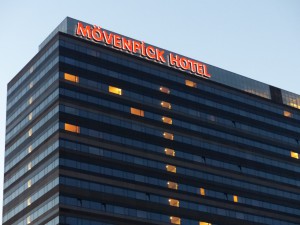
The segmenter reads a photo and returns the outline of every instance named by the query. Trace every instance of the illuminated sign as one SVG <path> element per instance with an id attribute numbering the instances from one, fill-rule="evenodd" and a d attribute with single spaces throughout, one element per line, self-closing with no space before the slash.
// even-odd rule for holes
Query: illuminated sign
<path id="1" fill-rule="evenodd" d="M 201 77 L 210 78 L 211 76 L 208 72 L 207 66 L 200 62 L 181 56 L 171 52 L 166 53 L 165 50 L 160 49 L 140 41 L 135 40 L 101 29 L 101 27 L 97 26 L 84 25 L 80 22 L 78 22 L 76 30 L 76 35 L 93 41 L 97 43 L 100 43 L 131 54 L 146 58 L 152 61 L 185 71 L 186 71 Z"/>

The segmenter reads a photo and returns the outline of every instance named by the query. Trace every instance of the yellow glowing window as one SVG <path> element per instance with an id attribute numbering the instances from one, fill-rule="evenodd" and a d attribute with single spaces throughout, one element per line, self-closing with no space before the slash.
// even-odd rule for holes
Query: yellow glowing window
<path id="1" fill-rule="evenodd" d="M 299 159 L 299 154 L 295 152 L 291 151 L 290 153 L 292 158 Z"/>
<path id="2" fill-rule="evenodd" d="M 32 134 L 33 132 L 31 128 L 28 132 L 28 135 L 29 137 L 33 135 Z"/>
<path id="3" fill-rule="evenodd" d="M 238 202 L 238 196 L 234 195 L 233 196 L 233 200 L 234 202 Z"/>
<path id="4" fill-rule="evenodd" d="M 171 109 L 171 104 L 167 102 L 163 101 L 161 103 L 162 108 L 163 107 L 169 109 Z"/>
<path id="5" fill-rule="evenodd" d="M 200 195 L 205 196 L 205 189 L 204 188 L 200 188 Z"/>
<path id="6" fill-rule="evenodd" d="M 31 217 L 29 215 L 27 218 L 27 224 L 30 224 L 31 222 Z"/>
<path id="7" fill-rule="evenodd" d="M 171 216 L 170 218 L 170 222 L 173 224 L 181 224 L 181 219 L 178 217 Z"/>
<path id="8" fill-rule="evenodd" d="M 170 124 L 172 124 L 172 119 L 168 117 L 162 117 L 162 121 L 165 123 Z"/>
<path id="9" fill-rule="evenodd" d="M 170 133 L 164 132 L 163 134 L 164 138 L 171 140 L 174 140 L 174 135 Z"/>
<path id="10" fill-rule="evenodd" d="M 160 91 L 167 94 L 170 94 L 170 90 L 168 88 L 164 87 L 160 87 Z"/>
<path id="11" fill-rule="evenodd" d="M 79 83 L 79 77 L 71 74 L 65 73 L 64 74 L 64 79 L 72 82 Z"/>
<path id="12" fill-rule="evenodd" d="M 28 170 L 31 170 L 32 166 L 32 163 L 30 161 L 28 165 Z"/>
<path id="13" fill-rule="evenodd" d="M 170 206 L 179 207 L 179 200 L 173 199 L 169 199 L 169 204 Z"/>
<path id="14" fill-rule="evenodd" d="M 185 84 L 188 86 L 193 87 L 197 87 L 197 84 L 194 82 L 189 80 L 185 80 Z"/>
<path id="15" fill-rule="evenodd" d="M 32 120 L 32 112 L 28 115 L 28 119 L 29 121 Z"/>
<path id="16" fill-rule="evenodd" d="M 109 92 L 112 93 L 119 95 L 122 95 L 122 89 L 116 87 L 110 86 L 109 87 Z"/>
<path id="17" fill-rule="evenodd" d="M 165 153 L 166 155 L 175 156 L 175 151 L 173 149 L 165 148 Z"/>
<path id="18" fill-rule="evenodd" d="M 170 165 L 166 165 L 166 170 L 169 172 L 176 173 L 176 166 Z"/>
<path id="19" fill-rule="evenodd" d="M 32 151 L 32 146 L 31 144 L 28 148 L 28 153 L 31 153 Z"/>
<path id="20" fill-rule="evenodd" d="M 76 133 L 80 133 L 80 129 L 79 126 L 74 125 L 66 123 L 65 122 L 64 128 L 67 132 L 68 131 Z"/>
<path id="21" fill-rule="evenodd" d="M 178 184 L 174 182 L 168 181 L 167 184 L 168 188 L 177 190 L 178 188 Z"/>
<path id="22" fill-rule="evenodd" d="M 32 181 L 30 180 L 28 180 L 27 185 L 28 188 L 30 188 L 32 184 Z"/>
<path id="23" fill-rule="evenodd" d="M 205 222 L 201 222 L 200 220 L 199 225 L 211 225 L 211 223 Z"/>
<path id="24" fill-rule="evenodd" d="M 133 114 L 139 116 L 144 117 L 144 111 L 139 109 L 134 108 L 131 107 L 130 111 L 131 109 L 131 114 Z"/>
<path id="25" fill-rule="evenodd" d="M 30 196 L 27 200 L 27 206 L 31 205 L 31 198 Z"/>
<path id="26" fill-rule="evenodd" d="M 292 113 L 288 111 L 284 111 L 283 113 L 285 117 L 292 117 Z"/>
<path id="27" fill-rule="evenodd" d="M 32 105 L 33 99 L 33 97 L 30 97 L 28 101 L 29 106 L 31 103 Z"/>

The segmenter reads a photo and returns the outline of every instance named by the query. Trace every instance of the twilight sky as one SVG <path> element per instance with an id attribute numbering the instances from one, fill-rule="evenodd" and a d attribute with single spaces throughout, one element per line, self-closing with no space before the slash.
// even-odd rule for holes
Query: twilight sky
<path id="1" fill-rule="evenodd" d="M 0 88 L 0 139 L 0 208 L 2 209 L 2 196 L 5 140 L 6 96 L 6 85 L 38 51 L 38 46 L 63 19 L 67 16 L 101 26 L 107 29 L 195 59 L 292 92 L 300 94 L 299 86 L 300 82 L 300 0 L 294 0 L 175 0 L 117 0 L 113 1 L 95 0 L 86 1 L 56 0 L 47 1 L 35 0 L 20 1 L 22 0 L 8 1 L 2 0 L 0 4 L 0 19 L 1 23 L 0 44 L 0 73 L 1 77 Z M 0 221 L 2 225 L 2 211 L 1 209 Z"/>

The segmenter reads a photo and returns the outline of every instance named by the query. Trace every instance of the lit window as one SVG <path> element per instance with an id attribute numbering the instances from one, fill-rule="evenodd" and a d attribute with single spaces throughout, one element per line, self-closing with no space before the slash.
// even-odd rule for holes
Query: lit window
<path id="1" fill-rule="evenodd" d="M 299 154 L 295 152 L 291 151 L 290 153 L 292 158 L 299 159 Z"/>
<path id="2" fill-rule="evenodd" d="M 32 163 L 30 161 L 28 165 L 28 170 L 31 170 L 32 166 Z"/>
<path id="3" fill-rule="evenodd" d="M 27 218 L 27 224 L 30 224 L 31 222 L 31 217 L 29 215 Z"/>
<path id="4" fill-rule="evenodd" d="M 31 128 L 28 132 L 28 135 L 29 137 L 32 136 L 32 132 L 33 133 Z"/>
<path id="5" fill-rule="evenodd" d="M 234 202 L 238 202 L 238 196 L 234 195 L 233 196 L 233 200 Z"/>
<path id="6" fill-rule="evenodd" d="M 71 124 L 65 123 L 65 130 L 68 131 L 76 133 L 80 133 L 80 129 L 79 126 L 76 126 Z"/>
<path id="7" fill-rule="evenodd" d="M 64 79 L 72 82 L 79 83 L 79 77 L 77 76 L 66 73 L 64 73 Z"/>
<path id="8" fill-rule="evenodd" d="M 200 220 L 199 225 L 211 225 L 211 223 L 205 222 L 201 222 Z"/>
<path id="9" fill-rule="evenodd" d="M 30 196 L 27 200 L 27 206 L 31 205 L 31 198 Z"/>
<path id="10" fill-rule="evenodd" d="M 32 184 L 32 181 L 30 180 L 28 180 L 27 185 L 28 188 L 30 188 Z"/>
<path id="11" fill-rule="evenodd" d="M 204 188 L 200 188 L 200 195 L 205 196 L 205 189 Z"/>
<path id="12" fill-rule="evenodd" d="M 172 124 L 172 119 L 168 117 L 162 117 L 162 121 L 165 123 L 170 124 Z"/>
<path id="13" fill-rule="evenodd" d="M 133 114 L 139 116 L 144 117 L 144 111 L 139 109 L 133 108 L 131 106 L 131 114 Z"/>
<path id="14" fill-rule="evenodd" d="M 165 153 L 166 155 L 175 156 L 175 151 L 173 149 L 165 148 Z"/>
<path id="15" fill-rule="evenodd" d="M 33 86 L 33 82 L 30 82 L 29 86 L 30 90 Z"/>
<path id="16" fill-rule="evenodd" d="M 171 216 L 170 218 L 170 222 L 173 224 L 181 224 L 181 219 L 178 217 Z"/>
<path id="17" fill-rule="evenodd" d="M 31 144 L 28 148 L 28 153 L 31 153 L 32 151 L 32 146 Z"/>
<path id="18" fill-rule="evenodd" d="M 170 206 L 179 207 L 179 200 L 173 199 L 169 199 L 169 204 Z"/>
<path id="19" fill-rule="evenodd" d="M 167 94 L 170 94 L 170 90 L 168 88 L 164 87 L 160 87 L 160 91 Z"/>
<path id="20" fill-rule="evenodd" d="M 164 132 L 163 134 L 164 138 L 171 140 L 174 140 L 174 135 L 170 133 Z"/>
<path id="21" fill-rule="evenodd" d="M 122 95 L 122 89 L 116 87 L 110 86 L 109 87 L 109 92 L 112 93 L 119 95 Z"/>
<path id="22" fill-rule="evenodd" d="M 171 104 L 167 102 L 163 101 L 161 103 L 162 108 L 163 107 L 169 109 L 171 109 Z"/>
<path id="23" fill-rule="evenodd" d="M 185 84 L 188 86 L 193 87 L 197 87 L 197 84 L 194 82 L 189 80 L 185 80 Z"/>
<path id="24" fill-rule="evenodd" d="M 166 169 L 169 173 L 170 172 L 176 173 L 176 166 L 170 165 L 166 165 Z"/>
<path id="25" fill-rule="evenodd" d="M 31 103 L 32 105 L 33 99 L 31 96 L 28 101 L 29 106 Z"/>
<path id="26" fill-rule="evenodd" d="M 178 184 L 174 182 L 168 181 L 167 184 L 168 188 L 177 190 L 178 188 Z"/>
<path id="27" fill-rule="evenodd" d="M 288 111 L 285 111 L 283 112 L 285 117 L 292 117 L 292 113 Z"/>
<path id="28" fill-rule="evenodd" d="M 32 112 L 28 115 L 28 119 L 29 121 L 32 120 Z"/>

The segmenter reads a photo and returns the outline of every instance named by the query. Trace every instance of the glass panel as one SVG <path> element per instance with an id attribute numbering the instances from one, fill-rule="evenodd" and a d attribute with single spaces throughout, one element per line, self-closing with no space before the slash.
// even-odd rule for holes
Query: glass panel
<path id="1" fill-rule="evenodd" d="M 170 133 L 164 132 L 163 134 L 164 138 L 171 140 L 174 140 L 174 135 Z"/>
<path id="2" fill-rule="evenodd" d="M 175 151 L 173 149 L 165 148 L 165 153 L 166 155 L 175 156 Z"/>
<path id="3" fill-rule="evenodd" d="M 234 195 L 233 196 L 233 200 L 234 202 L 238 202 L 238 196 Z"/>
<path id="4" fill-rule="evenodd" d="M 171 104 L 167 102 L 163 101 L 162 100 L 161 105 L 162 107 L 166 108 L 171 109 Z"/>
<path id="5" fill-rule="evenodd" d="M 173 224 L 181 224 L 181 219 L 179 217 L 175 217 L 171 216 L 170 218 L 170 222 Z"/>
<path id="6" fill-rule="evenodd" d="M 160 87 L 160 91 L 167 94 L 170 94 L 170 90 L 168 88 L 164 87 Z"/>
<path id="7" fill-rule="evenodd" d="M 167 184 L 168 188 L 177 190 L 178 188 L 178 184 L 174 182 L 168 181 Z"/>
<path id="8" fill-rule="evenodd" d="M 78 133 L 80 133 L 80 128 L 77 126 L 71 124 L 65 123 L 65 130 L 68 131 Z"/>
<path id="9" fill-rule="evenodd" d="M 172 119 L 168 117 L 162 117 L 162 121 L 165 123 L 170 124 L 172 124 Z"/>
<path id="10" fill-rule="evenodd" d="M 72 82 L 78 83 L 79 81 L 79 77 L 77 76 L 66 73 L 64 75 L 64 79 Z"/>
<path id="11" fill-rule="evenodd" d="M 194 82 L 189 80 L 185 80 L 185 84 L 188 86 L 193 87 L 197 87 L 197 84 Z"/>
<path id="12" fill-rule="evenodd" d="M 294 158 L 299 159 L 299 154 L 295 152 L 291 151 L 291 157 Z"/>
<path id="13" fill-rule="evenodd" d="M 204 188 L 200 188 L 200 195 L 205 196 L 205 189 Z"/>
<path id="14" fill-rule="evenodd" d="M 170 165 L 166 165 L 166 169 L 169 173 L 170 172 L 176 173 L 176 166 Z"/>
<path id="15" fill-rule="evenodd" d="M 112 93 L 119 95 L 122 95 L 122 89 L 116 87 L 110 86 L 109 87 L 109 92 Z"/>
<path id="16" fill-rule="evenodd" d="M 133 108 L 131 106 L 131 114 L 134 114 L 135 115 L 144 117 L 144 111 L 139 109 Z"/>

